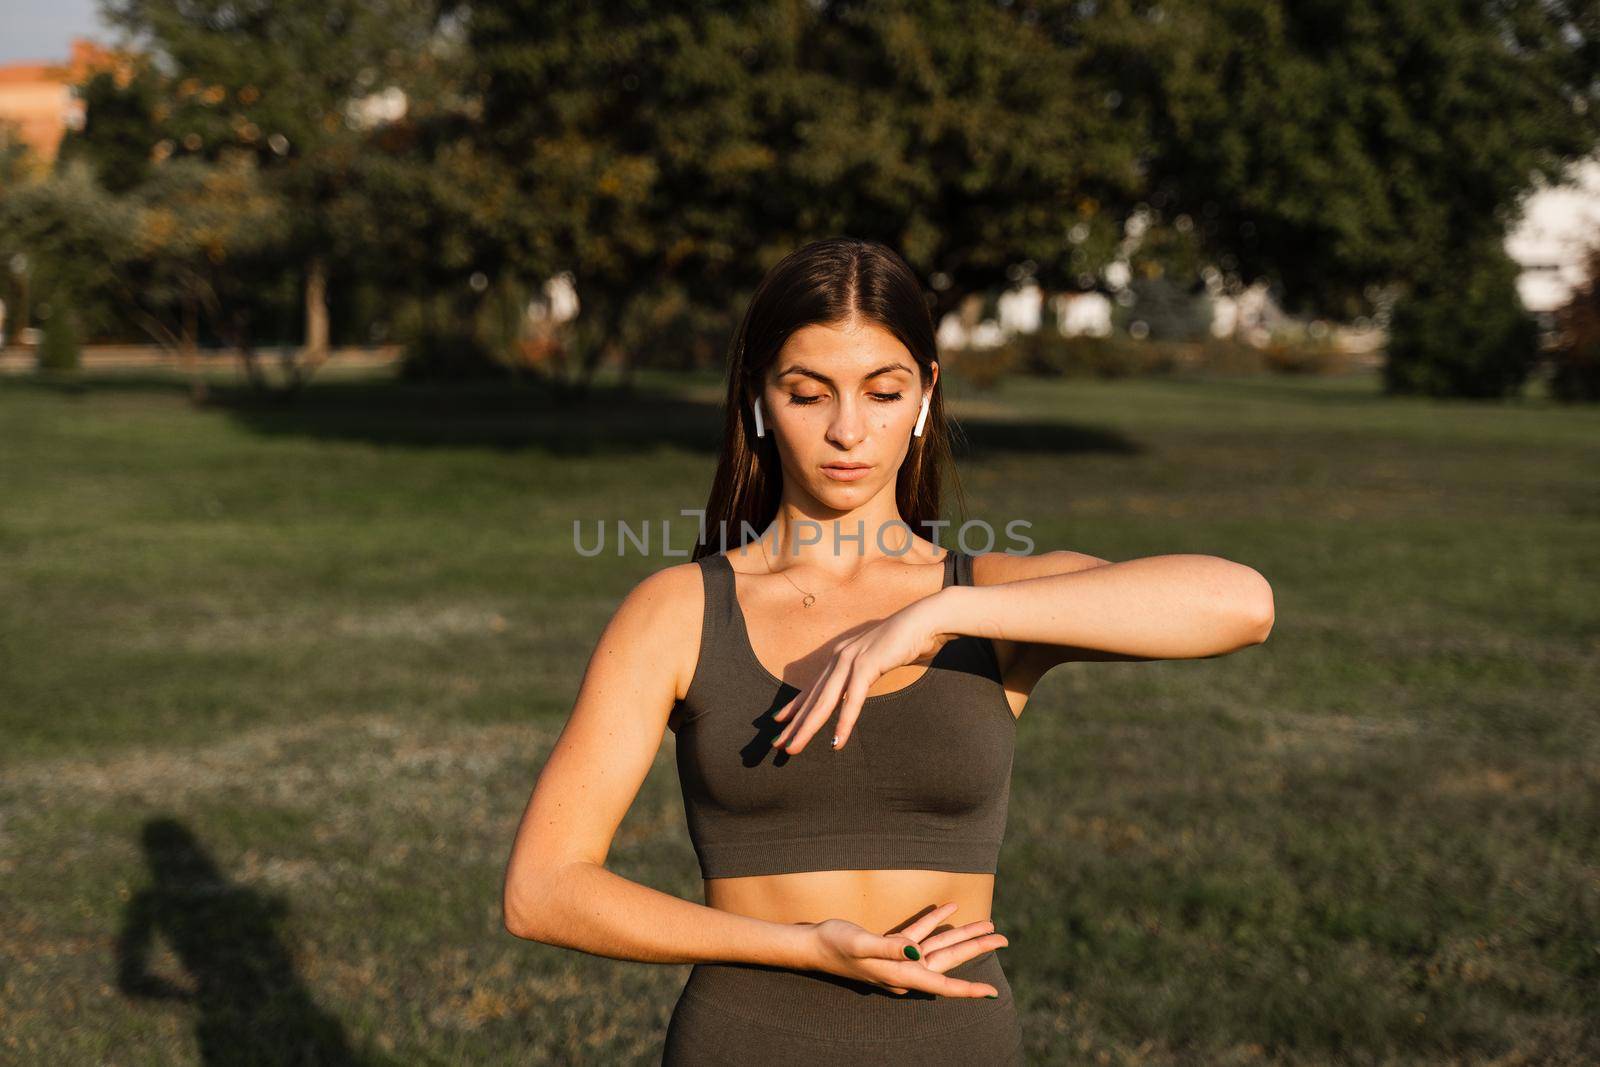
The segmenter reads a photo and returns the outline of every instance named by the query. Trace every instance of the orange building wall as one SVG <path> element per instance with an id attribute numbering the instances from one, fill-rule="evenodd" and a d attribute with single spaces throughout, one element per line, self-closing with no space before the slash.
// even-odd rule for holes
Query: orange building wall
<path id="1" fill-rule="evenodd" d="M 83 107 L 72 88 L 101 68 L 129 69 L 129 57 L 111 49 L 104 48 L 85 38 L 73 40 L 71 57 L 63 63 L 16 63 L 0 67 L 0 119 L 18 122 L 20 137 L 44 164 L 53 161 L 67 130 L 82 127 Z"/>

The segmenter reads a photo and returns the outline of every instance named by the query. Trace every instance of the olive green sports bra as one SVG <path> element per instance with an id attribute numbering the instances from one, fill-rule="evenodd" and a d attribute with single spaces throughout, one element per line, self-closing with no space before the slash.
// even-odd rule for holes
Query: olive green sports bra
<path id="1" fill-rule="evenodd" d="M 763 668 L 751 645 L 735 589 L 734 572 L 724 553 L 699 559 L 705 595 L 698 664 L 685 697 L 676 703 L 668 722 L 676 732 L 676 760 L 690 835 L 704 879 L 820 870 L 909 869 L 994 873 L 1004 832 L 1017 722 L 1007 700 L 992 641 L 963 634 L 948 641 L 916 680 L 898 690 L 867 697 L 847 745 L 835 751 L 828 743 L 827 726 L 798 754 L 783 753 L 769 744 L 784 726 L 772 716 L 800 691 Z M 946 553 L 943 585 L 971 585 L 971 557 L 951 549 Z"/>

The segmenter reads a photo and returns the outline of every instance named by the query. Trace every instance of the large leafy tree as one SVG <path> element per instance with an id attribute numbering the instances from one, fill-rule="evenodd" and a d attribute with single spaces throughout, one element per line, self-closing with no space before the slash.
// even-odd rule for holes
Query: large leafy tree
<path id="1" fill-rule="evenodd" d="M 1239 280 L 1273 279 L 1294 308 L 1343 317 L 1371 311 L 1373 293 L 1448 274 L 1463 257 L 1495 245 L 1536 173 L 1555 178 L 1565 164 L 1592 151 L 1600 135 L 1600 4 L 1587 0 L 1108 0 L 1098 59 L 1150 128 L 1150 193 L 1161 198 L 1168 220 L 1183 213 L 1211 253 Z"/>
<path id="2" fill-rule="evenodd" d="M 102 0 L 103 17 L 129 34 L 132 43 L 152 61 L 126 86 L 103 80 L 90 83 L 88 121 L 76 153 L 94 160 L 105 180 L 122 189 L 133 188 L 164 160 L 194 157 L 211 163 L 240 150 L 253 154 L 267 190 L 285 204 L 282 255 L 301 265 L 306 318 L 304 364 L 295 381 L 326 356 L 328 335 L 327 291 L 331 278 L 354 267 L 363 257 L 339 222 L 350 215 L 341 203 L 370 147 L 375 120 L 390 99 L 433 100 L 438 79 L 439 12 L 436 4 L 417 0 L 275 0 L 271 4 L 248 5 L 232 0 Z"/>
<path id="3" fill-rule="evenodd" d="M 642 352 L 659 326 L 658 309 L 673 302 L 733 309 L 763 268 L 804 240 L 841 232 L 884 240 L 902 249 L 935 292 L 936 311 L 953 305 L 964 293 L 1000 285 L 1018 261 L 1075 275 L 1100 265 L 1112 249 L 1111 207 L 1131 202 L 1137 176 L 1131 128 L 1111 121 L 1079 54 L 1056 47 L 1027 17 L 998 5 L 955 2 L 854 4 L 769 0 L 727 3 L 584 3 L 482 0 L 471 7 L 470 39 L 484 73 L 486 143 L 517 172 L 521 209 L 516 242 L 531 272 L 573 271 L 583 305 L 578 332 L 587 374 L 607 349 Z M 1068 237 L 1085 218 L 1096 241 Z"/>
<path id="4" fill-rule="evenodd" d="M 1438 276 L 1498 237 L 1531 179 L 1593 149 L 1598 133 L 1595 0 L 927 0 L 736 0 L 720 4 L 477 1 L 470 36 L 484 75 L 488 143 L 517 171 L 522 208 L 516 246 L 536 271 L 572 268 L 579 282 L 590 360 L 611 343 L 638 350 L 649 336 L 618 337 L 664 291 L 731 307 L 753 273 L 802 240 L 841 231 L 886 240 L 903 249 L 948 309 L 966 293 L 1005 283 L 1019 262 L 1057 285 L 1093 283 L 1136 216 L 1146 230 L 1136 271 L 1191 281 L 1199 264 L 1218 263 L 1233 286 L 1273 280 L 1294 309 L 1342 317 L 1369 312 L 1412 280 Z"/>
<path id="5" fill-rule="evenodd" d="M 252 159 L 234 154 L 213 164 L 193 157 L 156 167 L 144 182 L 120 196 L 106 189 L 86 160 L 73 160 L 45 177 L 0 188 L 0 258 L 22 255 L 40 315 L 60 310 L 95 329 L 131 322 L 158 345 L 183 358 L 193 372 L 202 320 L 237 349 L 253 379 L 261 379 L 244 326 L 250 309 L 282 270 L 278 257 L 288 216 L 282 203 L 262 186 Z M 205 392 L 197 373 L 192 379 L 197 397 Z"/>

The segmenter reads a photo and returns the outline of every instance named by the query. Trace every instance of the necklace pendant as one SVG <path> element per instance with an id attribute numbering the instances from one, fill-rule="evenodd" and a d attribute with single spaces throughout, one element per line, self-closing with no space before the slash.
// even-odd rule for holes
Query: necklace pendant
<path id="1" fill-rule="evenodd" d="M 803 600 L 803 607 L 810 607 L 815 600 L 815 596 L 811 594 L 807 594 Z"/>

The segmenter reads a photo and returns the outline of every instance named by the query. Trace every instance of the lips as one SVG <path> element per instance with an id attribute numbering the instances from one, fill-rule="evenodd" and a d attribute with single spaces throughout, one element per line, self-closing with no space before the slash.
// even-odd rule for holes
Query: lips
<path id="1" fill-rule="evenodd" d="M 871 471 L 872 466 L 868 464 L 827 464 L 822 467 L 823 471 L 832 479 L 842 481 L 853 481 L 864 477 Z"/>

